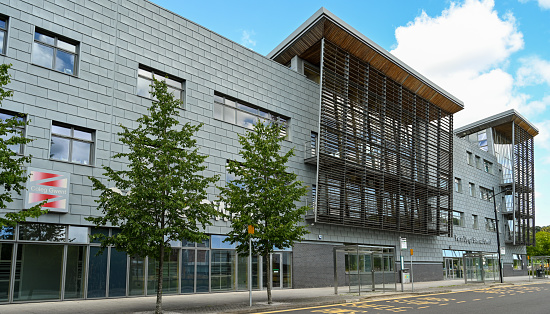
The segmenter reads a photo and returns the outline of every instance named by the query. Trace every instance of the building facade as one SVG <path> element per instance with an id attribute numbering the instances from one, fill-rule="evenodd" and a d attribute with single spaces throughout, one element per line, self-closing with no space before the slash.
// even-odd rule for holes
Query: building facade
<path id="1" fill-rule="evenodd" d="M 273 273 L 268 275 L 264 257 L 253 257 L 253 287 L 260 290 L 271 279 L 274 288 L 334 286 L 335 266 L 339 285 L 351 284 L 353 271 L 383 274 L 382 284 L 395 284 L 399 260 L 399 238 L 407 238 L 408 247 L 414 249 L 414 281 L 464 277 L 466 273 L 493 266 L 498 244 L 491 193 L 512 186 L 512 191 L 497 195 L 505 275 L 525 274 L 525 245 L 533 242 L 529 231 L 534 225 L 533 138 L 538 132 L 526 119 L 513 112 L 453 131 L 453 114 L 464 108 L 462 102 L 421 75 L 323 8 L 318 11 L 266 57 L 145 0 L 76 2 L 0 0 L 1 62 L 11 64 L 13 98 L 4 100 L 0 113 L 3 118 L 23 113 L 29 124 L 22 132 L 34 142 L 11 149 L 34 158 L 28 168 L 27 192 L 2 212 L 18 211 L 48 198 L 49 213 L 13 228 L 4 228 L 0 238 L 0 302 L 118 297 L 155 294 L 155 261 L 107 248 L 102 255 L 98 243 L 90 243 L 89 234 L 116 232 L 116 225 L 96 229 L 84 218 L 101 215 L 94 202 L 97 196 L 88 177 L 101 177 L 103 164 L 116 169 L 126 166 L 110 156 L 124 150 L 116 135 L 122 124 L 132 128 L 151 103 L 149 84 L 154 76 L 165 79 L 171 91 L 183 100 L 179 121 L 205 124 L 196 135 L 200 152 L 208 156 L 206 175 L 221 175 L 221 184 L 232 179 L 226 175 L 226 161 L 239 159 L 238 134 L 245 134 L 258 119 L 275 118 L 287 125 L 284 149 L 296 148 L 296 155 L 287 165 L 312 191 L 301 203 L 313 206 L 304 219 L 310 232 L 298 245 L 273 253 Z M 225 218 L 213 217 L 208 240 L 202 243 L 174 242 L 165 273 L 165 293 L 196 293 L 243 290 L 247 288 L 247 260 L 223 240 L 231 225 Z M 352 245 L 370 248 L 370 253 L 335 253 L 334 248 Z M 485 253 L 477 265 L 465 265 L 464 254 Z M 209 191 L 209 200 L 216 200 L 218 191 L 214 186 Z M 510 136 L 503 125 L 507 123 L 516 131 Z M 482 141 L 469 141 L 474 132 Z M 483 144 L 482 128 L 488 140 Z"/>

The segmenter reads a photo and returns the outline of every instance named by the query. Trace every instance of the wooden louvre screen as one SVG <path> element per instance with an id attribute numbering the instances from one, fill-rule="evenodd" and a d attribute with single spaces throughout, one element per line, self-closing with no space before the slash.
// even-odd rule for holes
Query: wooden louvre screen
<path id="1" fill-rule="evenodd" d="M 323 58 L 319 145 L 319 173 L 317 189 L 317 221 L 342 225 L 427 235 L 452 235 L 452 143 L 453 115 L 413 93 L 363 61 L 325 39 Z"/>
<path id="2" fill-rule="evenodd" d="M 524 129 L 514 122 L 514 166 L 516 202 L 516 235 L 515 244 L 522 245 L 535 245 L 535 221 L 534 178 L 534 141 L 533 136 Z"/>

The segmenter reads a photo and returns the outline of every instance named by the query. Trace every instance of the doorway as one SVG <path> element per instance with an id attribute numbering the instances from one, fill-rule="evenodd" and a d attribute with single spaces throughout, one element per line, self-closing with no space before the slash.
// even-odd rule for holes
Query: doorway
<path id="1" fill-rule="evenodd" d="M 271 260 L 272 270 L 268 277 L 269 268 L 266 257 L 262 258 L 263 262 L 262 261 L 263 284 L 264 288 L 267 288 L 267 283 L 270 279 L 272 283 L 272 289 L 291 288 L 292 272 L 292 267 L 291 263 L 292 259 L 292 252 L 276 252 L 271 254 Z"/>
<path id="2" fill-rule="evenodd" d="M 464 278 L 464 269 L 463 260 L 462 258 L 454 257 L 447 257 L 445 258 L 444 259 L 444 278 L 448 280 L 456 279 L 460 279 Z"/>

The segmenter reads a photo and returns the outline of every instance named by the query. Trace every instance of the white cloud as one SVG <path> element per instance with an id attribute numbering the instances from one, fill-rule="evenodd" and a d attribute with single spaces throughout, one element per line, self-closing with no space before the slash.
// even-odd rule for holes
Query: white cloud
<path id="1" fill-rule="evenodd" d="M 542 59 L 536 56 L 520 59 L 522 66 L 518 70 L 516 75 L 517 77 L 517 85 L 522 86 L 540 84 L 546 83 L 546 84 L 550 85 L 550 62 Z"/>
<path id="2" fill-rule="evenodd" d="M 528 97 L 520 94 L 514 94 L 514 77 L 505 71 L 510 55 L 524 47 L 523 36 L 518 29 L 514 16 L 510 13 L 500 16 L 494 9 L 494 2 L 490 0 L 467 0 L 462 4 L 453 3 L 437 17 L 430 17 L 424 12 L 407 25 L 397 28 L 395 33 L 397 45 L 392 53 L 428 78 L 460 99 L 465 102 L 465 109 L 455 115 L 455 126 L 460 126 L 499 112 L 524 105 Z"/>
<path id="3" fill-rule="evenodd" d="M 535 147 L 538 147 L 546 149 L 550 149 L 550 120 L 545 120 L 545 121 L 534 123 L 537 128 L 538 128 L 539 132 L 539 133 L 534 139 L 535 143 Z M 550 156 L 548 155 L 547 155 L 542 157 L 543 163 L 547 163 L 550 164 Z M 537 159 L 539 158 L 538 156 Z"/>
<path id="4" fill-rule="evenodd" d="M 250 48 L 255 46 L 256 44 L 256 40 L 253 40 L 251 37 L 255 35 L 255 33 L 256 32 L 252 31 L 243 30 L 242 33 L 241 40 L 241 44 L 246 47 Z"/>
<path id="5" fill-rule="evenodd" d="M 539 7 L 543 9 L 550 9 L 550 0 L 537 0 Z M 529 2 L 529 0 L 519 0 L 519 2 L 524 3 Z"/>

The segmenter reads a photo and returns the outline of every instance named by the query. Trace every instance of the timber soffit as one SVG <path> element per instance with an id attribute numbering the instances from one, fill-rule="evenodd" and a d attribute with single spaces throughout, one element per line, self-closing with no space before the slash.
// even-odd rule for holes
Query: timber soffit
<path id="1" fill-rule="evenodd" d="M 498 127 L 502 128 L 507 127 L 511 128 L 510 122 L 512 121 L 520 127 L 529 133 L 533 137 L 539 134 L 539 130 L 530 122 L 518 112 L 514 108 L 486 118 L 467 125 L 461 127 L 454 130 L 454 132 L 458 137 L 462 137 L 485 129 L 491 127 L 495 128 Z M 511 133 L 511 129 L 508 131 L 504 130 L 505 133 Z"/>
<path id="2" fill-rule="evenodd" d="M 323 6 L 312 16 L 272 51 L 266 56 L 282 64 L 287 64 L 295 55 L 299 56 L 323 37 L 348 51 L 368 63 L 408 89 L 450 113 L 456 113 L 464 108 L 463 102 L 429 80 L 384 49 L 327 10 Z"/>

